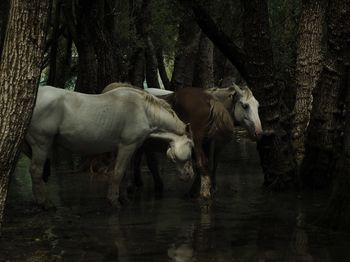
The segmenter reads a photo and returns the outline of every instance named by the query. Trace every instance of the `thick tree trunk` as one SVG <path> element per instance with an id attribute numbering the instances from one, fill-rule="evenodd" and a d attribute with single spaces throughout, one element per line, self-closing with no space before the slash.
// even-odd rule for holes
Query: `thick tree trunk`
<path id="1" fill-rule="evenodd" d="M 323 218 L 328 225 L 334 229 L 350 231 L 350 153 L 350 40 L 349 42 L 350 32 L 349 30 L 350 26 L 349 20 L 340 20 L 339 18 L 340 26 L 344 29 L 343 36 L 348 39 L 346 45 L 344 48 L 344 63 L 345 67 L 343 76 L 344 76 L 346 92 L 346 99 L 345 103 L 346 111 L 345 118 L 344 145 L 342 149 L 342 154 L 340 160 L 339 159 L 335 171 L 335 181 L 328 207 Z M 343 10 L 344 14 L 350 15 L 350 0 L 344 0 L 342 1 L 335 1 L 334 5 Z"/>
<path id="2" fill-rule="evenodd" d="M 154 63 L 158 63 L 154 58 L 154 54 L 150 54 L 150 52 L 154 53 L 154 51 L 150 51 L 150 48 L 154 50 L 153 43 L 150 47 L 148 40 L 150 35 L 151 27 L 151 20 L 150 16 L 151 0 L 142 0 L 141 6 L 136 6 L 133 15 L 134 23 L 136 34 L 133 50 L 129 65 L 129 82 L 143 89 L 143 84 L 145 77 L 146 69 L 148 74 L 149 85 L 159 87 L 158 77 L 156 80 L 155 73 L 156 69 Z M 146 53 L 147 50 L 149 52 L 147 57 Z M 157 84 L 154 82 L 158 82 Z"/>
<path id="3" fill-rule="evenodd" d="M 129 66 L 129 74 L 128 72 L 129 78 L 129 82 L 133 85 L 138 87 L 143 88 L 143 84 L 145 77 L 145 62 L 144 49 L 142 48 L 138 48 L 137 51 L 136 49 L 130 59 Z"/>
<path id="4" fill-rule="evenodd" d="M 87 32 L 83 32 L 87 29 L 81 30 L 77 29 L 81 32 L 78 35 L 79 40 L 75 43 L 77 48 L 78 56 L 78 72 L 77 81 L 76 85 L 75 90 L 79 92 L 94 94 L 98 85 L 97 77 L 98 71 L 98 65 L 93 45 L 91 45 L 90 38 Z"/>
<path id="5" fill-rule="evenodd" d="M 302 12 L 299 24 L 299 31 L 297 47 L 297 56 L 295 77 L 297 86 L 296 101 L 294 108 L 294 117 L 292 121 L 292 141 L 296 156 L 297 163 L 300 164 L 304 155 L 304 146 L 306 129 L 309 123 L 312 104 L 312 92 L 317 84 L 322 66 L 323 55 L 322 52 L 322 45 L 324 18 L 325 6 L 323 0 L 303 0 L 302 5 Z"/>
<path id="6" fill-rule="evenodd" d="M 188 86 L 192 86 L 195 59 L 198 48 L 200 33 L 200 31 L 198 27 L 194 25 L 192 20 L 185 15 L 182 22 L 179 27 L 179 31 L 178 38 L 176 45 L 175 57 L 174 68 L 171 79 L 170 90 L 174 91 L 181 88 Z"/>
<path id="7" fill-rule="evenodd" d="M 253 0 L 242 2 L 244 9 L 243 21 L 244 41 L 244 48 L 246 56 L 246 62 L 247 82 L 260 104 L 259 112 L 264 130 L 273 130 L 273 135 L 269 136 L 264 136 L 258 143 L 258 148 L 265 177 L 265 185 L 270 186 L 275 189 L 282 189 L 290 187 L 295 183 L 295 164 L 291 144 L 288 135 L 281 125 L 280 96 L 280 92 L 281 88 L 277 85 L 274 76 L 274 63 L 269 25 L 269 18 L 268 13 L 267 0 Z"/>
<path id="8" fill-rule="evenodd" d="M 214 82 L 215 86 L 223 87 L 227 87 L 232 85 L 232 83 L 237 83 L 241 80 L 239 77 L 239 73 L 229 60 L 224 56 L 220 50 L 216 48 L 215 50 L 214 48 Z"/>
<path id="9" fill-rule="evenodd" d="M 41 69 L 40 67 L 44 49 L 46 30 L 49 11 L 49 0 L 12 0 L 6 36 L 2 58 L 0 66 L 0 174 L 0 228 L 2 223 L 5 203 L 6 199 L 9 177 L 14 169 L 18 154 L 19 147 L 24 137 L 27 128 L 29 124 L 34 104 Z"/>
<path id="10" fill-rule="evenodd" d="M 106 85 L 119 79 L 117 65 L 116 53 L 113 49 L 115 41 L 114 19 L 109 17 L 114 15 L 114 1 L 111 1 L 106 4 L 105 0 L 91 1 L 93 0 L 82 0 L 78 1 L 78 5 L 73 8 L 71 1 L 65 0 L 64 6 L 66 22 L 68 26 L 71 35 L 76 46 L 79 58 L 78 75 L 76 90 L 81 92 L 90 93 L 100 93 Z"/>
<path id="11" fill-rule="evenodd" d="M 331 173 L 334 168 L 336 159 L 337 159 L 341 142 L 341 125 L 343 118 L 342 114 L 343 108 L 342 90 L 344 73 L 343 56 L 343 51 L 344 47 L 348 42 L 350 37 L 349 32 L 350 28 L 349 19 L 350 14 L 348 9 L 349 1 L 345 0 L 331 1 L 327 13 L 328 23 L 328 49 L 326 55 L 324 64 L 318 84 L 313 94 L 313 105 L 310 122 L 307 132 L 305 147 L 305 155 L 301 170 L 302 179 L 305 185 L 311 187 L 321 187 L 328 186 L 331 178 Z"/>
<path id="12" fill-rule="evenodd" d="M 70 36 L 68 34 L 67 38 L 63 37 L 62 36 L 59 40 L 58 47 L 58 51 L 56 59 L 56 67 L 55 78 L 53 84 L 53 86 L 61 88 L 64 88 L 66 83 L 70 77 L 70 73 L 72 61 L 72 40 Z"/>
<path id="13" fill-rule="evenodd" d="M 195 67 L 193 79 L 193 86 L 197 87 L 206 88 L 210 88 L 214 86 L 214 71 L 213 67 L 214 67 L 213 63 L 214 57 L 214 46 L 212 42 L 208 39 L 204 33 L 201 33 L 199 44 L 199 48 L 197 53 L 197 57 Z"/>
<path id="14" fill-rule="evenodd" d="M 8 16 L 10 3 L 10 0 L 1 0 L 0 3 L 0 60 L 3 47 L 6 30 Z"/>

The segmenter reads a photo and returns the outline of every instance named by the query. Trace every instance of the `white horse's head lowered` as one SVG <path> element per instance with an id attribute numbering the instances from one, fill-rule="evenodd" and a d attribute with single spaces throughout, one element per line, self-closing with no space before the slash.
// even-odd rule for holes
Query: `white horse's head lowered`
<path id="1" fill-rule="evenodd" d="M 170 143 L 167 153 L 168 158 L 174 162 L 178 171 L 180 174 L 180 179 L 186 181 L 194 177 L 194 173 L 192 165 L 192 151 L 194 144 L 192 138 L 192 134 L 189 132 L 186 134 L 178 137 Z"/>
<path id="2" fill-rule="evenodd" d="M 235 120 L 241 124 L 249 131 L 250 135 L 257 139 L 261 138 L 262 132 L 262 128 L 260 119 L 258 111 L 259 106 L 259 102 L 255 98 L 249 88 L 245 86 L 241 88 L 234 84 L 233 86 L 236 92 L 236 98 L 232 98 L 235 100 L 234 107 L 234 116 Z"/>

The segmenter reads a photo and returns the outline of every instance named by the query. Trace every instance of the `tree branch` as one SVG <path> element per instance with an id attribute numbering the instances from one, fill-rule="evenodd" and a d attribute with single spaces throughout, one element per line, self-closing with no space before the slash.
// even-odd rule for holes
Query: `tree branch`
<path id="1" fill-rule="evenodd" d="M 235 44 L 231 38 L 224 32 L 219 28 L 208 12 L 195 1 L 178 0 L 182 5 L 191 9 L 195 19 L 199 26 L 202 30 L 207 36 L 215 45 L 231 62 L 237 69 L 243 78 L 247 80 L 248 76 L 246 68 L 246 56 L 243 50 Z"/>

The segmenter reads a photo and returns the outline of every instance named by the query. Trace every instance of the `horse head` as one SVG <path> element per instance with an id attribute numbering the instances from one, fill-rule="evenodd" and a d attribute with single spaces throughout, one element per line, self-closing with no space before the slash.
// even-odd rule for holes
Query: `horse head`
<path id="1" fill-rule="evenodd" d="M 192 151 L 194 144 L 192 138 L 192 133 L 189 124 L 186 127 L 186 134 L 182 135 L 183 136 L 178 136 L 178 138 L 171 142 L 169 147 L 167 151 L 167 155 L 169 159 L 170 159 L 175 163 L 176 167 L 180 174 L 180 179 L 185 181 L 194 178 L 194 173 L 192 165 Z"/>
<path id="2" fill-rule="evenodd" d="M 250 135 L 257 140 L 259 140 L 263 133 L 260 119 L 258 111 L 259 106 L 259 102 L 255 98 L 249 88 L 245 86 L 241 88 L 234 84 L 233 85 L 235 92 L 230 95 L 232 100 L 234 113 L 234 119 L 239 123 L 246 128 Z"/>

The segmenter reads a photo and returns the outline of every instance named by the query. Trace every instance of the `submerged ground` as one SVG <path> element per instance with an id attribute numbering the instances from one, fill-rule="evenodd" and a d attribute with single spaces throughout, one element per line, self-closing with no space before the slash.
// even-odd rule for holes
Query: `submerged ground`
<path id="1" fill-rule="evenodd" d="M 162 168 L 165 190 L 162 198 L 154 198 L 152 179 L 144 169 L 145 189 L 130 196 L 131 202 L 119 212 L 111 211 L 105 200 L 106 190 L 106 177 L 77 173 L 67 173 L 64 167 L 58 168 L 51 177 L 48 185 L 51 197 L 57 206 L 57 211 L 41 212 L 33 208 L 30 179 L 27 170 L 28 161 L 21 160 L 11 183 L 6 214 L 6 219 L 0 243 L 0 261 L 182 261 L 350 261 L 350 239 L 348 235 L 328 231 L 315 223 L 327 204 L 327 193 L 273 193 L 265 191 L 262 187 L 263 178 L 254 144 L 246 139 L 231 142 L 227 147 L 218 170 L 218 191 L 210 209 L 201 209 L 197 202 L 187 199 L 185 195 L 190 185 L 177 179 L 172 165 L 163 161 Z"/>

